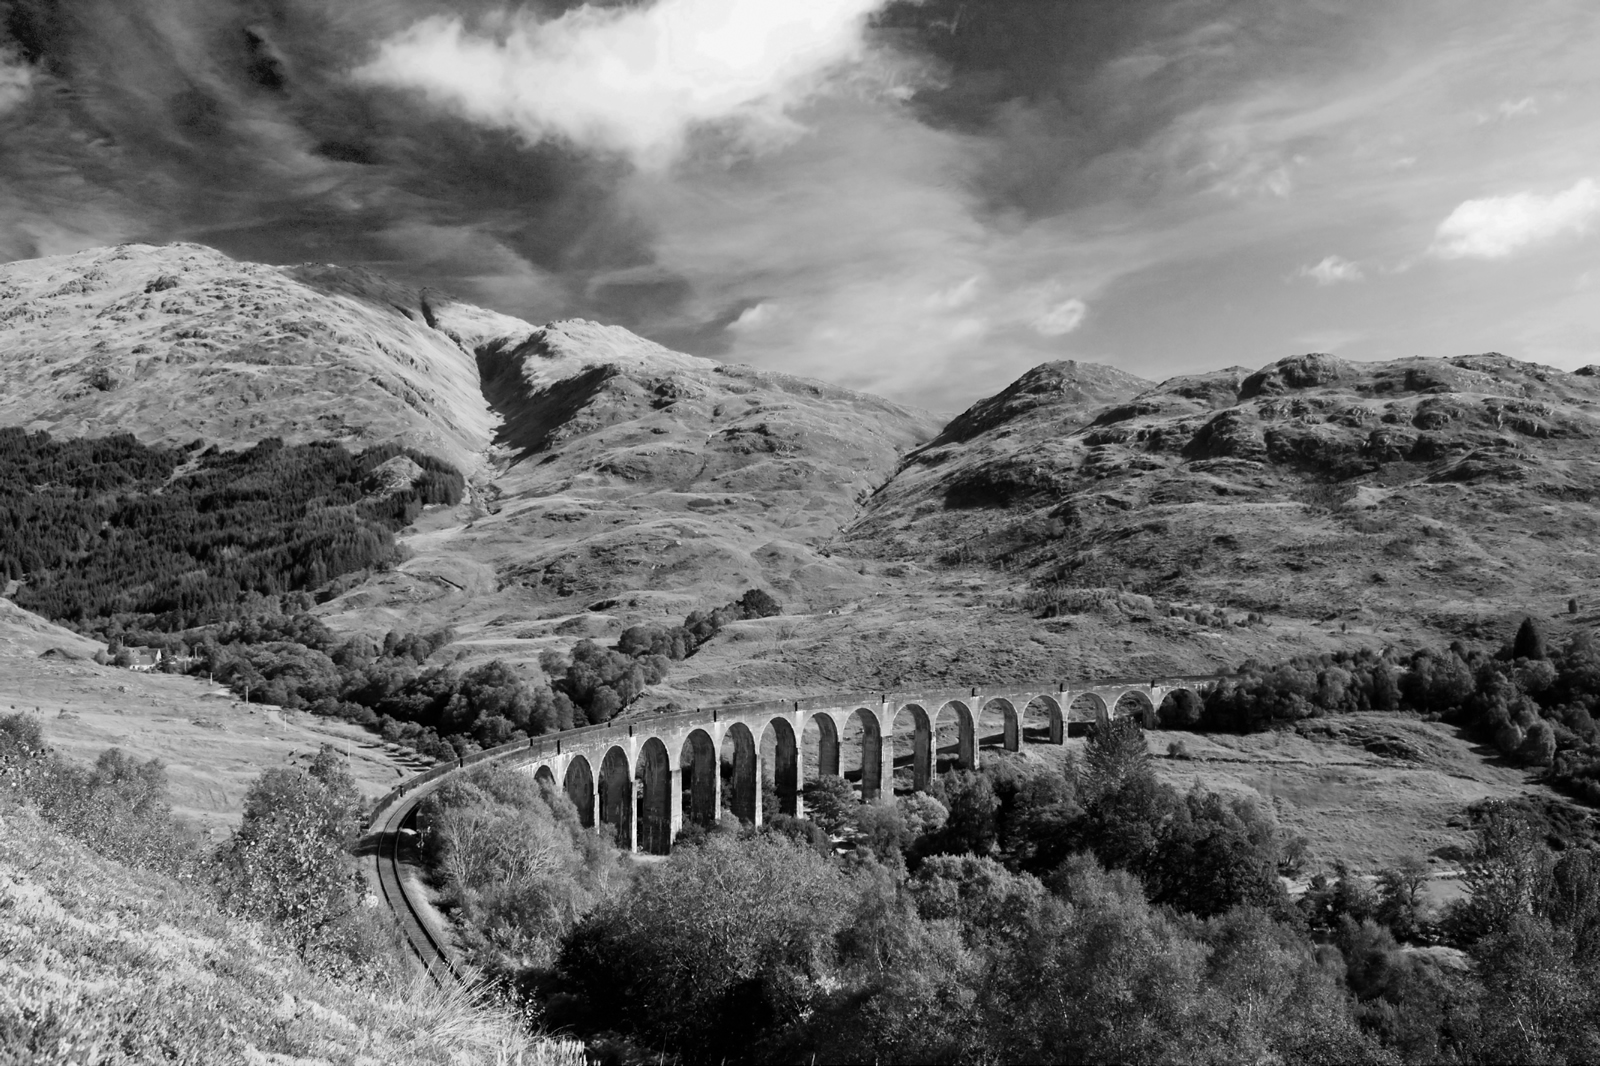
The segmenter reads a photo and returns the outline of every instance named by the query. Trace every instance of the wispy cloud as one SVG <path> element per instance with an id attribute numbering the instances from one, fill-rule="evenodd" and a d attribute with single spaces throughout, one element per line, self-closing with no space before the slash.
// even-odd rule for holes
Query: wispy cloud
<path id="1" fill-rule="evenodd" d="M 1478 258 L 1493 259 L 1506 257 L 1525 247 L 1584 232 L 1600 215 L 1600 185 L 1586 177 L 1565 190 L 1548 196 L 1529 192 L 1464 201 L 1439 225 L 1430 252 L 1442 259 Z"/>
<path id="2" fill-rule="evenodd" d="M 624 152 L 637 163 L 658 168 L 673 160 L 695 127 L 723 125 L 747 142 L 780 141 L 796 131 L 793 112 L 827 85 L 831 77 L 867 58 L 866 19 L 884 0 L 808 0 L 804 3 L 751 3 L 738 0 L 660 0 L 648 6 L 605 8 L 584 5 L 548 21 L 526 11 L 493 15 L 474 33 L 459 17 L 427 17 L 383 43 L 376 58 L 356 72 L 360 80 L 415 89 L 473 119 L 517 130 L 533 143 L 553 136 L 587 147 Z"/>
<path id="3" fill-rule="evenodd" d="M 1530 96 L 1514 101 L 1502 101 L 1498 106 L 1497 110 L 1502 119 L 1508 119 L 1539 114 L 1539 108 L 1535 98 Z"/>
<path id="4" fill-rule="evenodd" d="M 33 80 L 33 72 L 31 67 L 22 61 L 6 48 L 0 45 L 0 115 L 4 115 L 25 101 L 31 93 Z"/>
<path id="5" fill-rule="evenodd" d="M 1060 337 L 1077 330 L 1088 314 L 1088 305 L 1080 298 L 1069 298 L 1048 307 L 1031 321 L 1030 326 L 1043 337 Z"/>
<path id="6" fill-rule="evenodd" d="M 1312 279 L 1323 286 L 1346 282 L 1355 282 L 1363 280 L 1365 276 L 1359 264 L 1336 255 L 1329 255 L 1314 265 L 1302 266 L 1297 272 L 1298 277 Z"/>

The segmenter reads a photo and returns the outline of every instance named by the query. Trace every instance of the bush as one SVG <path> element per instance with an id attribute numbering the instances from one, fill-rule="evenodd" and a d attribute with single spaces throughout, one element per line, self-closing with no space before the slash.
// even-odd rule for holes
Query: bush
<path id="1" fill-rule="evenodd" d="M 218 851 L 218 883 L 224 905 L 236 913 L 272 922 L 302 956 L 360 953 L 364 949 L 356 910 L 363 881 L 346 856 L 360 823 L 360 804 L 348 774 L 340 767 L 337 754 L 325 745 L 307 772 L 294 769 L 266 770 L 247 791 L 241 825 Z"/>

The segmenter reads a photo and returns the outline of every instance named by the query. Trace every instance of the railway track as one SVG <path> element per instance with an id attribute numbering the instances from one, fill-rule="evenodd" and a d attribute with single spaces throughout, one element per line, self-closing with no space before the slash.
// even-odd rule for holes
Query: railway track
<path id="1" fill-rule="evenodd" d="M 421 911 L 407 889 L 401 870 L 400 851 L 404 833 L 414 831 L 417 804 L 422 796 L 408 793 L 381 818 L 375 852 L 378 880 L 386 904 L 398 922 L 408 942 L 430 976 L 441 985 L 450 980 L 463 981 L 464 976 L 444 945 L 431 931 Z"/>

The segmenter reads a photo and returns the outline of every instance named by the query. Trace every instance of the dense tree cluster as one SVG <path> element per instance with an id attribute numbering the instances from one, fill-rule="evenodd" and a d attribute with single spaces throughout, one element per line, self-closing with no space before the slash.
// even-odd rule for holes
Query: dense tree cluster
<path id="1" fill-rule="evenodd" d="M 208 674 L 251 700 L 344 719 L 378 730 L 387 740 L 406 744 L 432 758 L 444 759 L 557 730 L 607 722 L 647 689 L 667 677 L 670 659 L 634 646 L 632 653 L 582 639 L 568 655 L 548 651 L 538 669 L 518 670 L 499 659 L 463 670 L 451 662 L 435 661 L 455 636 L 449 628 L 423 633 L 390 632 L 380 643 L 362 635 L 340 637 L 307 612 L 268 613 L 215 624 L 176 631 L 115 629 L 114 642 L 159 647 L 189 659 L 185 668 Z M 779 607 L 767 593 L 753 589 L 728 607 L 689 618 L 720 617 L 716 629 L 744 611 L 775 613 Z"/>
<path id="2" fill-rule="evenodd" d="M 681 625 L 673 627 L 638 625 L 630 627 L 622 633 L 617 646 L 618 651 L 632 657 L 661 656 L 674 661 L 680 661 L 690 656 L 728 624 L 749 619 L 773 617 L 782 613 L 782 606 L 769 593 L 759 589 L 749 589 L 738 600 L 710 611 L 697 610 L 689 614 Z"/>
<path id="3" fill-rule="evenodd" d="M 1367 650 L 1320 657 L 1300 657 L 1270 668 L 1251 661 L 1206 697 L 1197 727 L 1238 732 L 1254 731 L 1305 718 L 1372 709 L 1404 708 L 1467 726 L 1511 760 L 1532 767 L 1549 767 L 1549 779 L 1592 803 L 1600 803 L 1600 734 L 1593 716 L 1600 701 L 1600 645 L 1590 632 L 1579 632 L 1559 647 L 1552 646 L 1536 622 L 1526 618 L 1511 642 L 1493 653 L 1453 644 L 1448 650 L 1422 650 L 1405 659 L 1393 659 Z"/>
<path id="4" fill-rule="evenodd" d="M 582 829 L 576 810 L 561 790 L 505 767 L 487 763 L 448 780 L 422 800 L 418 818 L 423 858 L 435 872 L 441 891 L 437 903 L 457 913 L 465 943 L 479 959 L 493 961 L 496 972 L 509 977 L 518 967 L 550 965 L 561 936 L 599 899 L 616 892 L 628 873 L 615 850 L 599 835 Z"/>
<path id="5" fill-rule="evenodd" d="M 195 443 L 182 450 L 141 444 L 130 436 L 62 441 L 12 428 L 0 430 L 0 579 L 22 579 L 14 597 L 21 606 L 80 628 L 103 631 L 124 625 L 168 631 L 259 613 L 263 605 L 324 587 L 343 575 L 390 564 L 399 556 L 393 533 L 414 520 L 425 505 L 460 502 L 464 487 L 462 475 L 438 459 L 391 444 L 352 454 L 336 443 L 286 444 L 275 438 L 234 453 Z M 394 485 L 374 473 L 380 465 L 403 456 L 417 471 Z"/>
<path id="6" fill-rule="evenodd" d="M 1382 872 L 1375 886 L 1341 868 L 1292 902 L 1276 876 L 1281 850 L 1271 821 L 1249 808 L 1200 791 L 1181 796 L 1154 780 L 1137 725 L 1121 722 L 1094 730 L 1083 757 L 1060 772 L 997 756 L 982 773 L 946 774 L 932 793 L 861 806 L 841 780 L 824 778 L 807 790 L 807 810 L 847 847 L 819 846 L 821 827 L 782 817 L 760 830 L 723 823 L 684 834 L 670 858 L 597 889 L 596 862 L 568 857 L 551 868 L 576 870 L 581 890 L 540 888 L 529 929 L 557 945 L 554 967 L 535 963 L 518 982 L 535 1017 L 586 1035 L 594 1052 L 625 1061 L 811 1062 L 816 1061 L 996 1062 L 1000 1061 L 1593 1062 L 1600 1030 L 1600 860 L 1578 848 L 1553 857 L 1536 825 L 1514 808 L 1492 805 L 1480 810 L 1476 846 L 1466 866 L 1470 896 L 1440 915 L 1422 900 L 1427 865 L 1416 859 Z M 528 865 L 521 857 L 545 836 L 560 797 L 544 796 L 501 865 Z M 494 873 L 450 873 L 447 884 L 494 884 Z M 518 815 L 496 804 L 490 824 Z"/>

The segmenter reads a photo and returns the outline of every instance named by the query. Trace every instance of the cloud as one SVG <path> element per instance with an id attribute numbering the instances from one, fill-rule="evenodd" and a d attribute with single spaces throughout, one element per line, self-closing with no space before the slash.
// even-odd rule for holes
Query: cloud
<path id="1" fill-rule="evenodd" d="M 1539 111 L 1536 99 L 1530 96 L 1516 101 L 1502 101 L 1498 106 L 1497 111 L 1504 120 L 1526 115 L 1537 115 Z"/>
<path id="2" fill-rule="evenodd" d="M 1364 274 L 1359 264 L 1336 255 L 1329 255 L 1315 265 L 1301 267 L 1297 273 L 1297 277 L 1308 277 L 1313 279 L 1320 285 L 1324 286 L 1344 282 L 1356 282 L 1364 279 Z"/>
<path id="3" fill-rule="evenodd" d="M 659 0 L 646 7 L 599 8 L 586 4 L 544 22 L 525 10 L 488 17 L 479 32 L 470 31 L 461 18 L 437 16 L 424 19 L 382 43 L 376 58 L 356 72 L 359 81 L 412 89 L 477 121 L 518 131 L 532 143 L 558 137 L 582 146 L 624 153 L 643 165 L 660 168 L 677 156 L 694 128 L 711 125 L 729 128 L 746 144 L 785 140 L 798 129 L 792 113 L 828 85 L 833 77 L 867 59 L 866 20 L 884 0 L 808 0 L 804 3 L 774 3 L 764 0 Z"/>
<path id="4" fill-rule="evenodd" d="M 1526 246 L 1545 242 L 1565 235 L 1584 233 L 1600 213 L 1600 185 L 1586 177 L 1564 191 L 1547 196 L 1527 192 L 1462 202 L 1439 226 L 1430 252 L 1441 259 L 1475 258 L 1488 259 L 1503 258 Z"/>
<path id="5" fill-rule="evenodd" d="M 1070 298 L 1050 307 L 1032 321 L 1031 326 L 1040 335 L 1048 337 L 1062 336 L 1072 332 L 1080 326 L 1089 311 L 1087 305 L 1082 299 Z"/>
<path id="6" fill-rule="evenodd" d="M 0 47 L 0 115 L 4 115 L 24 102 L 30 94 L 32 88 L 33 72 L 30 66 L 10 54 L 4 47 Z"/>

